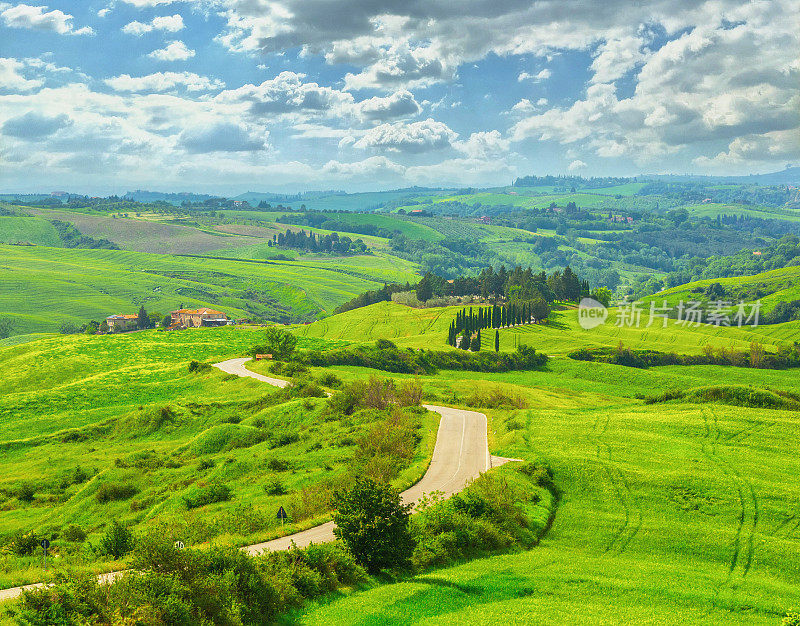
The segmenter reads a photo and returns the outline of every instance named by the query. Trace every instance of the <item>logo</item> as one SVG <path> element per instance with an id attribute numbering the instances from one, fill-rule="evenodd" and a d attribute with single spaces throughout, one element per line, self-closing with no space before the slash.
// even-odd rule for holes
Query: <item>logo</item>
<path id="1" fill-rule="evenodd" d="M 591 330 L 603 324 L 606 320 L 608 316 L 608 309 L 601 303 L 591 298 L 584 298 L 579 302 L 578 313 L 578 321 L 581 327 L 586 330 Z"/>

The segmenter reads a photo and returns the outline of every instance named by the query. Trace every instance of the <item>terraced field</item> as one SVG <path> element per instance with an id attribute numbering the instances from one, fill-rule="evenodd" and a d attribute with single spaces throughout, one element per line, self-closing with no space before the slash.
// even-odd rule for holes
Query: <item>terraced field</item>
<path id="1" fill-rule="evenodd" d="M 318 314 L 332 311 L 335 307 L 362 292 L 380 287 L 385 282 L 415 280 L 412 263 L 395 259 L 391 264 L 378 257 L 331 258 L 298 262 L 254 262 L 155 255 L 133 252 L 98 250 L 73 250 L 38 247 L 0 246 L 3 280 L 0 284 L 0 307 L 12 321 L 15 333 L 56 330 L 63 321 L 79 324 L 115 313 L 135 311 L 143 304 L 150 311 L 166 312 L 180 306 L 217 306 L 232 317 L 268 317 L 272 319 L 312 318 Z"/>

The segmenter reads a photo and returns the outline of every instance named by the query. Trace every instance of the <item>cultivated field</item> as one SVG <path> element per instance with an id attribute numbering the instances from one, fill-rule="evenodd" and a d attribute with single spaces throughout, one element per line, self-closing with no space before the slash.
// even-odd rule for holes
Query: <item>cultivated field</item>
<path id="1" fill-rule="evenodd" d="M 389 263 L 378 257 L 329 258 L 296 262 L 254 262 L 182 257 L 107 250 L 88 250 L 14 246 L 1 246 L 3 279 L 0 283 L 0 307 L 11 320 L 16 333 L 57 330 L 63 321 L 79 324 L 116 313 L 133 312 L 143 305 L 150 311 L 168 312 L 180 306 L 213 306 L 222 309 L 232 318 L 267 317 L 274 319 L 307 319 L 332 309 L 365 290 L 379 288 L 385 282 L 415 280 L 412 263 L 399 260 Z"/>

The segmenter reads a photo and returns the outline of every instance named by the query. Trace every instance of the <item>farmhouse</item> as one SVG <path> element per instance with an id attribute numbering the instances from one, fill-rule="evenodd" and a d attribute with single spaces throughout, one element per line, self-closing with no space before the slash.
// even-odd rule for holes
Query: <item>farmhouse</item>
<path id="1" fill-rule="evenodd" d="M 198 309 L 180 309 L 171 313 L 172 325 L 184 326 L 188 328 L 192 327 L 211 326 L 222 326 L 229 323 L 227 316 L 222 312 L 206 308 Z"/>
<path id="2" fill-rule="evenodd" d="M 114 315 L 106 318 L 106 322 L 109 328 L 109 332 L 123 332 L 136 329 L 138 322 L 138 315 L 134 314 L 130 315 L 126 314 Z"/>

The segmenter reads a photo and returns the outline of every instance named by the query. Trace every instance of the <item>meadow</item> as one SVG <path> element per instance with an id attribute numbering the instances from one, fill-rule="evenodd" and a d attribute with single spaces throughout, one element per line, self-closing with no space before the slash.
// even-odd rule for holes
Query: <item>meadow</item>
<path id="1" fill-rule="evenodd" d="M 617 326 L 617 309 L 611 309 L 606 323 L 591 330 L 585 330 L 579 326 L 577 308 L 566 308 L 552 313 L 546 324 L 525 325 L 500 330 L 500 350 L 512 351 L 519 345 L 527 345 L 550 355 L 564 355 L 578 348 L 603 347 L 615 347 L 622 341 L 626 347 L 638 349 L 652 349 L 690 354 L 700 353 L 704 346 L 747 348 L 753 340 L 761 341 L 770 352 L 775 350 L 780 343 L 800 340 L 800 322 L 750 327 L 733 327 L 702 325 L 696 328 L 669 319 L 665 328 L 661 318 L 648 328 L 648 312 L 643 313 L 641 326 Z M 299 336 L 358 342 L 368 342 L 383 338 L 390 338 L 401 347 L 430 348 L 445 346 L 448 326 L 462 306 L 422 308 L 413 308 L 391 302 L 383 302 L 316 321 L 295 330 Z"/>
<path id="2" fill-rule="evenodd" d="M 366 434 L 384 423 L 385 411 L 365 410 L 345 415 L 330 412 L 326 399 L 283 392 L 253 380 L 229 376 L 204 364 L 240 355 L 262 338 L 260 329 L 222 328 L 163 333 L 154 331 L 106 336 L 54 336 L 0 349 L 0 355 L 9 372 L 0 385 L 0 458 L 5 472 L 0 484 L 0 536 L 7 540 L 29 532 L 52 538 L 52 555 L 64 565 L 95 570 L 121 566 L 93 553 L 90 544 L 95 545 L 111 520 L 119 520 L 140 533 L 155 529 L 189 545 L 214 544 L 239 546 L 266 540 L 326 520 L 331 487 L 343 479 Z M 418 434 L 416 450 L 396 478 L 397 486 L 405 488 L 422 476 L 432 453 L 438 419 L 437 415 L 420 409 L 408 415 Z M 12 549 L 0 564 L 0 587 L 38 580 L 45 576 L 39 556 L 14 554 Z M 231 490 L 221 501 L 195 506 L 221 485 Z M 85 543 L 69 540 L 68 527 L 77 526 L 88 536 Z M 274 517 L 279 506 L 284 506 L 291 518 L 286 526 Z M 300 340 L 304 350 L 322 344 L 316 340 Z"/>
<path id="3" fill-rule="evenodd" d="M 552 358 L 548 371 L 486 375 L 459 372 L 458 380 L 444 373 L 425 380 L 426 394 L 438 400 L 467 405 L 476 396 L 499 387 L 507 397 L 516 395 L 527 404 L 523 409 L 488 409 L 491 453 L 549 464 L 562 495 L 554 524 L 540 546 L 529 551 L 496 556 L 411 578 L 403 582 L 345 594 L 294 615 L 292 623 L 312 624 L 451 623 L 621 623 L 774 624 L 800 601 L 800 564 L 795 557 L 800 543 L 797 503 L 800 492 L 794 477 L 799 469 L 796 439 L 798 412 L 675 402 L 644 406 L 634 395 L 658 389 L 682 389 L 710 384 L 739 384 L 796 390 L 796 373 L 709 366 L 655 368 L 644 371 L 603 364 L 578 363 Z M 358 375 L 353 369 L 344 368 L 338 375 Z"/>
<path id="4" fill-rule="evenodd" d="M 655 393 L 717 385 L 796 392 L 796 372 L 713 366 L 654 367 L 646 370 L 571 360 L 563 355 L 575 346 L 617 344 L 693 353 L 706 344 L 746 346 L 756 336 L 770 347 L 800 338 L 800 325 L 792 323 L 754 328 L 580 329 L 575 310 L 557 310 L 549 324 L 501 330 L 501 350 L 525 343 L 554 356 L 543 370 L 494 374 L 443 371 L 423 377 L 376 372 L 399 383 L 416 380 L 422 385 L 423 401 L 486 411 L 491 453 L 549 465 L 561 496 L 554 523 L 540 546 L 460 564 L 384 585 L 376 578 L 366 588 L 348 589 L 286 616 L 283 623 L 360 624 L 506 620 L 510 623 L 568 622 L 774 623 L 800 601 L 800 566 L 794 558 L 800 545 L 796 441 L 798 412 L 676 400 L 648 406 L 641 398 Z M 317 495 L 347 472 L 356 442 L 380 420 L 377 414 L 326 417 L 324 398 L 281 398 L 259 383 L 188 365 L 239 356 L 262 337 L 259 329 L 223 328 L 172 333 L 145 332 L 114 336 L 50 336 L 0 348 L 9 375 L 0 383 L 0 458 L 6 471 L 0 486 L 0 535 L 32 527 L 60 536 L 71 523 L 89 531 L 88 543 L 96 542 L 108 519 L 121 518 L 140 532 L 150 528 L 193 544 L 242 545 L 325 520 L 328 511 Z M 445 349 L 446 328 L 458 307 L 417 309 L 383 302 L 294 328 L 303 350 L 390 338 L 405 347 Z M 397 477 L 398 484 L 409 484 L 423 472 L 432 448 L 437 420 L 430 414 L 417 415 L 422 440 L 407 470 Z M 97 570 L 115 566 L 60 538 L 55 542 L 64 564 Z M 36 557 L 5 557 L 5 584 L 36 579 L 44 574 Z M 377 373 L 358 367 L 310 367 L 311 378 L 351 382 Z M 232 499 L 194 508 L 186 506 L 217 484 L 230 485 Z M 303 513 L 294 525 L 281 529 L 273 516 L 278 504 Z M 132 485 L 137 491 L 127 497 L 104 499 L 114 485 Z M 19 483 L 33 485 L 33 501 L 23 503 L 13 491 Z M 270 362 L 250 363 L 251 370 L 270 373 Z M 78 468 L 88 476 L 76 483 Z"/>
<path id="5" fill-rule="evenodd" d="M 3 280 L 0 284 L 0 307 L 11 320 L 15 334 L 57 330 L 64 321 L 79 325 L 91 319 L 99 320 L 116 313 L 133 313 L 142 305 L 150 311 L 169 312 L 182 304 L 187 307 L 210 306 L 221 309 L 232 318 L 313 319 L 366 290 L 378 288 L 385 282 L 415 281 L 412 263 L 398 259 L 391 263 L 375 256 L 317 259 L 300 262 L 285 261 L 259 262 L 172 256 L 108 250 L 87 250 L 16 246 L 1 246 Z"/>

